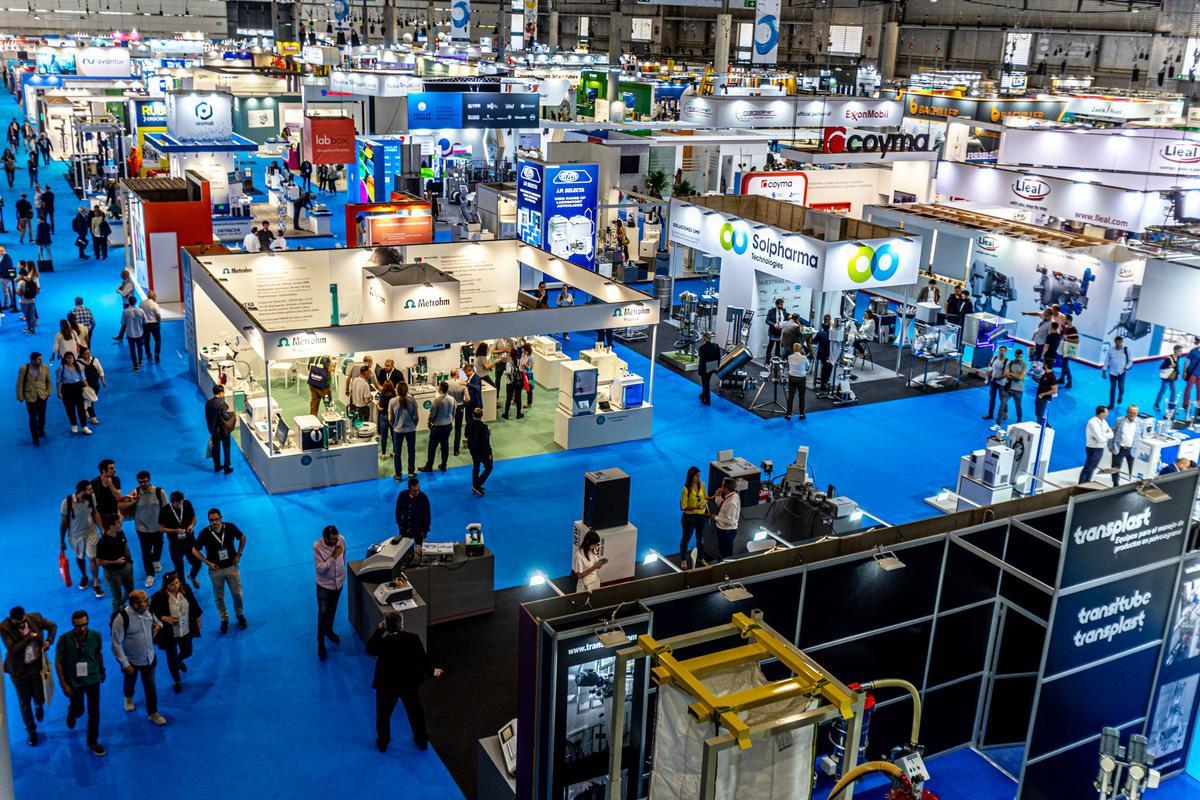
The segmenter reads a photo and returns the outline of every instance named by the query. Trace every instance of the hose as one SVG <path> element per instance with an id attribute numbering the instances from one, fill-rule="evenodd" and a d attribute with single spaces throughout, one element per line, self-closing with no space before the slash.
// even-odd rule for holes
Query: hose
<path id="1" fill-rule="evenodd" d="M 919 738 L 922 709 L 921 699 L 918 690 L 912 683 L 899 679 L 884 679 L 862 684 L 863 689 L 867 691 L 884 688 L 900 688 L 905 690 L 911 695 L 913 702 L 913 713 L 911 731 L 909 744 L 915 747 L 919 742 Z"/>
<path id="2" fill-rule="evenodd" d="M 854 782 L 865 775 L 875 772 L 883 772 L 895 779 L 902 780 L 907 776 L 897 765 L 884 761 L 873 761 L 861 764 L 848 772 L 837 782 L 828 796 L 828 800 L 834 800 L 844 790 Z"/>

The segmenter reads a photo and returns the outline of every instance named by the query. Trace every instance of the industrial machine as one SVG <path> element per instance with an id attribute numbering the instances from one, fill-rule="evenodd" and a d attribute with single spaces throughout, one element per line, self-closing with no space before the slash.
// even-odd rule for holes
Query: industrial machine
<path id="1" fill-rule="evenodd" d="M 573 416 L 587 415 L 595 412 L 598 389 L 598 372 L 596 367 L 583 360 L 564 361 L 560 366 L 560 374 L 558 407 Z"/>
<path id="2" fill-rule="evenodd" d="M 1085 267 L 1082 278 L 1070 275 L 1040 265 L 1035 268 L 1040 276 L 1038 282 L 1033 288 L 1036 297 L 1042 309 L 1058 304 L 1062 312 L 1078 316 L 1088 305 L 1088 287 L 1096 279 L 1091 267 Z"/>
<path id="3" fill-rule="evenodd" d="M 545 356 L 550 356 L 560 352 L 560 342 L 553 337 L 540 335 L 530 337 L 526 340 L 531 346 L 535 353 Z"/>
<path id="4" fill-rule="evenodd" d="M 762 474 L 760 468 L 743 458 L 734 456 L 732 450 L 718 452 L 718 458 L 710 462 L 707 487 L 710 494 L 715 493 L 725 478 L 732 478 L 735 482 L 735 488 L 739 495 L 743 509 L 759 503 Z"/>
<path id="5" fill-rule="evenodd" d="M 1010 424 L 1003 436 L 1004 443 L 1013 451 L 1012 481 L 1014 490 L 1017 494 L 1027 496 L 1041 490 L 1049 465 L 1054 437 L 1054 430 L 1033 421 Z"/>
<path id="6" fill-rule="evenodd" d="M 719 391 L 729 390 L 738 392 L 743 398 L 749 382 L 748 375 L 744 367 L 752 361 L 752 356 L 749 350 L 744 346 L 740 346 L 727 352 L 719 362 L 716 374 L 720 382 Z"/>
<path id="7" fill-rule="evenodd" d="M 597 379 L 600 384 L 608 384 L 618 376 L 626 372 L 629 364 L 616 356 L 612 349 L 599 346 L 595 348 L 581 351 L 580 356 L 581 360 L 595 367 L 597 371 Z"/>
<path id="8" fill-rule="evenodd" d="M 938 325 L 928 325 L 914 335 L 912 346 L 913 353 L 925 357 L 939 357 L 953 354 L 958 352 L 959 333 L 960 327 L 952 323 L 946 323 Z"/>
<path id="9" fill-rule="evenodd" d="M 915 304 L 914 319 L 916 323 L 932 326 L 937 324 L 941 308 L 938 303 L 928 301 Z"/>
<path id="10" fill-rule="evenodd" d="M 327 408 L 321 412 L 320 418 L 324 426 L 325 439 L 327 446 L 331 446 L 343 443 L 346 439 L 347 419 L 342 413 L 331 408 Z"/>
<path id="11" fill-rule="evenodd" d="M 974 307 L 980 311 L 1006 317 L 1009 303 L 1017 300 L 1016 284 L 1013 278 L 989 265 L 973 262 L 970 277 L 970 289 Z"/>
<path id="12" fill-rule="evenodd" d="M 482 531 L 482 523 L 471 523 L 466 526 L 465 543 L 465 556 L 470 557 L 484 556 L 485 552 L 484 537 Z"/>
<path id="13" fill-rule="evenodd" d="M 411 600 L 413 596 L 413 588 L 402 572 L 399 577 L 379 584 L 375 589 L 373 593 L 375 600 L 381 605 L 386 606 Z"/>
<path id="14" fill-rule="evenodd" d="M 787 363 L 783 358 L 773 357 L 768 363 L 765 378 L 760 385 L 750 406 L 751 410 L 767 413 L 787 414 L 787 409 L 780 399 L 781 388 L 786 393 L 787 375 Z M 761 397 L 768 384 L 772 387 L 771 398 L 760 401 Z"/>
<path id="15" fill-rule="evenodd" d="M 609 396 L 611 406 L 622 410 L 642 407 L 644 400 L 644 381 L 641 376 L 628 373 L 614 377 L 610 385 Z"/>
<path id="16" fill-rule="evenodd" d="M 280 412 L 279 404 L 272 398 L 269 409 L 266 395 L 246 399 L 245 410 L 251 424 L 257 426 L 260 422 L 269 424 L 270 420 L 274 419 Z"/>
<path id="17" fill-rule="evenodd" d="M 1128 746 L 1121 746 L 1118 728 L 1104 727 L 1101 734 L 1099 748 L 1099 768 L 1094 784 L 1099 800 L 1139 800 L 1147 789 L 1159 788 L 1160 774 L 1152 767 L 1154 759 L 1147 747 L 1148 739 L 1140 734 L 1131 734 Z"/>
<path id="18" fill-rule="evenodd" d="M 976 312 L 965 316 L 962 332 L 962 343 L 964 348 L 971 347 L 970 366 L 977 370 L 986 368 L 1000 346 L 1009 344 L 1013 341 L 1008 329 L 1015 321 L 987 312 Z"/>
<path id="19" fill-rule="evenodd" d="M 726 356 L 722 360 L 717 373 L 721 380 L 721 388 L 739 391 L 742 397 L 751 384 L 749 376 L 743 366 L 754 356 L 746 349 L 748 357 L 736 366 L 731 365 L 729 369 L 725 369 L 726 361 L 737 351 L 748 347 L 754 315 L 753 310 L 732 306 L 726 308 L 726 320 L 729 325 L 725 347 Z"/>
<path id="20" fill-rule="evenodd" d="M 1142 338 L 1150 333 L 1152 328 L 1151 324 L 1137 318 L 1137 310 L 1140 297 L 1140 284 L 1128 286 L 1123 302 L 1123 307 L 1117 323 L 1109 332 L 1110 336 L 1115 334 L 1122 336 L 1128 341 L 1133 341 Z"/>
<path id="21" fill-rule="evenodd" d="M 325 431 L 325 426 L 319 418 L 313 415 L 300 415 L 293 418 L 294 425 L 297 433 L 301 450 L 305 451 L 322 449 L 326 448 Z"/>
<path id="22" fill-rule="evenodd" d="M 674 344 L 675 352 L 684 355 L 695 356 L 698 342 L 700 338 L 700 331 L 698 327 L 698 311 L 699 299 L 697 295 L 689 291 L 679 293 L 679 305 L 673 316 L 679 321 L 679 334 Z"/>
<path id="23" fill-rule="evenodd" d="M 412 558 L 414 541 L 410 538 L 396 536 L 369 547 L 365 558 L 358 570 L 359 577 L 366 582 L 381 582 L 395 578 L 402 574 L 402 570 Z"/>
<path id="24" fill-rule="evenodd" d="M 1016 452 L 1012 448 L 1002 444 L 992 444 L 983 449 L 975 450 L 961 459 L 956 492 L 958 496 L 957 511 L 991 505 L 1012 499 L 1014 489 L 1013 482 Z"/>

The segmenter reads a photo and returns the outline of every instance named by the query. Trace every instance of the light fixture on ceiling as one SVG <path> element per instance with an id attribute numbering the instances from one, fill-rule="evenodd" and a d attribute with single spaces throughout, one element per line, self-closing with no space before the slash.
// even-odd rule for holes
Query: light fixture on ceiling
<path id="1" fill-rule="evenodd" d="M 1158 487 L 1150 483 L 1149 480 L 1143 480 L 1138 486 L 1136 490 L 1137 494 L 1153 503 L 1160 503 L 1170 500 L 1171 496 Z"/>
<path id="2" fill-rule="evenodd" d="M 726 600 L 730 602 L 737 602 L 754 598 L 753 594 L 747 590 L 743 584 L 739 582 L 729 582 L 718 586 L 718 593 Z"/>
<path id="3" fill-rule="evenodd" d="M 650 549 L 643 558 L 642 565 L 652 565 L 657 561 L 665 565 L 675 572 L 682 572 L 681 568 L 666 558 L 655 549 Z"/>

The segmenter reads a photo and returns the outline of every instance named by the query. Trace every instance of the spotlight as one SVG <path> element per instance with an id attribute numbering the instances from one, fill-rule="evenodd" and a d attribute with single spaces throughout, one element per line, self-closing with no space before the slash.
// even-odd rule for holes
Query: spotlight
<path id="1" fill-rule="evenodd" d="M 1170 500 L 1171 496 L 1145 479 L 1136 490 L 1137 494 L 1153 503 L 1159 503 Z"/>
<path id="2" fill-rule="evenodd" d="M 529 581 L 529 586 L 533 587 L 547 585 L 560 597 L 564 597 L 565 593 L 552 581 L 543 572 L 539 570 L 532 575 Z"/>
<path id="3" fill-rule="evenodd" d="M 730 602 L 735 602 L 752 599 L 754 595 L 746 589 L 740 582 L 729 582 L 718 587 L 719 594 L 725 599 Z"/>
<path id="4" fill-rule="evenodd" d="M 663 556 L 654 549 L 650 549 L 643 558 L 642 565 L 649 565 L 653 564 L 657 561 L 665 565 L 673 571 L 678 573 L 683 571 L 681 568 Z"/>
<path id="5" fill-rule="evenodd" d="M 891 551 L 885 551 L 881 545 L 877 549 L 873 557 L 876 564 L 885 571 L 894 571 L 900 569 L 905 568 L 906 564 L 901 560 Z"/>

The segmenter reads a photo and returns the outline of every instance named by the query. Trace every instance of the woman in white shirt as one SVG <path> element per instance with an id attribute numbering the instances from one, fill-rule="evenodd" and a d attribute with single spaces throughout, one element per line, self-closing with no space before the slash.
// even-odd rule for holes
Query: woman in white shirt
<path id="1" fill-rule="evenodd" d="M 600 537 L 595 530 L 589 529 L 576 549 L 573 553 L 572 564 L 572 571 L 577 580 L 576 592 L 591 591 L 600 587 L 599 570 L 609 561 L 600 556 Z"/>
<path id="2" fill-rule="evenodd" d="M 740 497 L 736 490 L 736 484 L 732 478 L 725 478 L 714 498 L 718 511 L 713 517 L 714 526 L 716 531 L 721 559 L 726 560 L 732 557 L 734 542 L 737 534 L 740 518 L 741 504 Z"/>
<path id="3" fill-rule="evenodd" d="M 60 323 L 60 331 L 56 333 L 50 360 L 52 363 L 56 360 L 64 357 L 68 352 L 78 356 L 80 341 L 74 329 L 68 320 L 62 319 Z"/>

